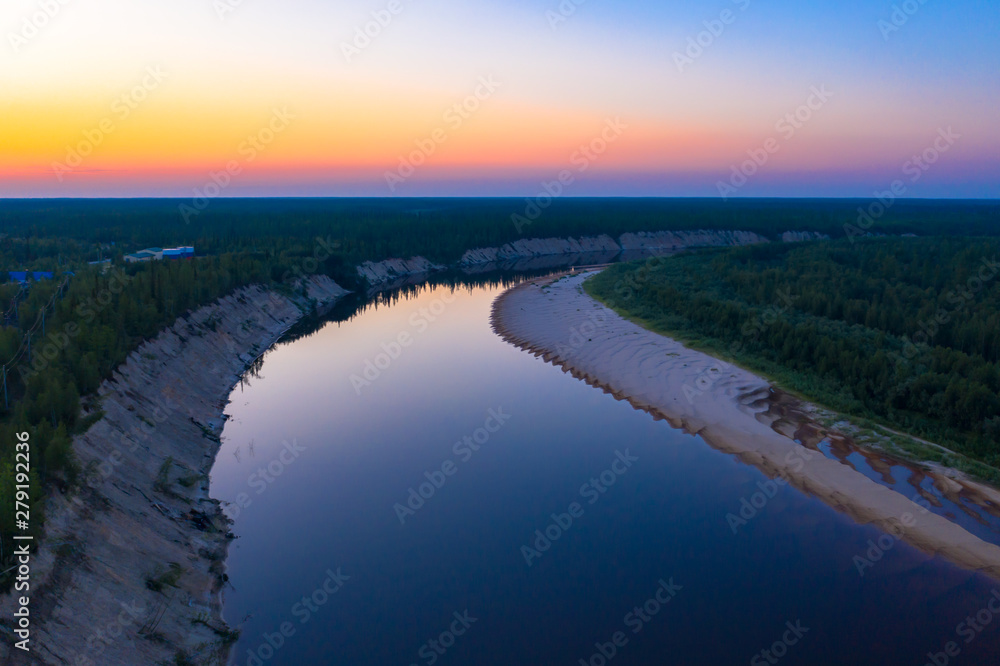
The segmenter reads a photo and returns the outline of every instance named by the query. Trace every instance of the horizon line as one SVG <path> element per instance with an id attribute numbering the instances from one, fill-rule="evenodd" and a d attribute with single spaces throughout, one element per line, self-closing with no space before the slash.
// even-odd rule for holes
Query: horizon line
<path id="1" fill-rule="evenodd" d="M 579 195 L 558 197 L 552 202 L 582 200 L 598 200 L 717 201 L 723 204 L 734 202 L 761 201 L 877 201 L 877 196 L 749 196 L 731 197 L 727 200 L 717 196 L 679 195 Z M 537 193 L 528 195 L 414 195 L 410 196 L 334 195 L 292 195 L 284 196 L 266 195 L 222 196 L 214 197 L 211 201 L 276 200 L 366 200 L 389 201 L 428 200 L 520 200 L 538 198 Z M 124 195 L 86 197 L 76 196 L 0 197 L 0 202 L 63 201 L 190 201 L 192 196 L 129 196 Z M 919 197 L 897 196 L 894 201 L 925 202 L 1000 202 L 1000 196 L 992 197 Z"/>

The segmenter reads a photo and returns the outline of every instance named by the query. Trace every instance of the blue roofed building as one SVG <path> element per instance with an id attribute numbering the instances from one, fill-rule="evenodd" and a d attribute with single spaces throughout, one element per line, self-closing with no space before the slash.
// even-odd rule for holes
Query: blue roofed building
<path id="1" fill-rule="evenodd" d="M 10 281 L 17 282 L 21 284 L 26 284 L 29 280 L 38 281 L 53 279 L 54 273 L 50 271 L 35 271 L 31 272 L 27 271 L 8 271 L 9 279 Z"/>
<path id="2" fill-rule="evenodd" d="M 154 260 L 169 259 L 173 260 L 187 258 L 194 258 L 194 246 L 182 246 L 175 248 L 150 248 L 131 254 L 124 255 L 124 259 L 126 263 L 134 263 Z"/>

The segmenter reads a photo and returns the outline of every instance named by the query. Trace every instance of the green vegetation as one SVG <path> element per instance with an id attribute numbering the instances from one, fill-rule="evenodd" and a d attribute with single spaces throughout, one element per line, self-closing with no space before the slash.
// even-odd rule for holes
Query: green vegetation
<path id="1" fill-rule="evenodd" d="M 241 634 L 241 629 L 220 628 L 212 624 L 210 613 L 203 612 L 191 619 L 191 624 L 204 626 L 212 631 L 216 636 L 220 638 L 222 645 L 230 645 L 237 642 Z"/>
<path id="2" fill-rule="evenodd" d="M 963 235 L 997 235 L 997 202 L 897 200 L 882 217 L 869 222 L 857 210 L 871 202 L 859 200 L 832 200 L 608 199 L 557 199 L 533 214 L 525 198 L 497 199 L 216 199 L 200 213 L 185 219 L 179 207 L 185 200 L 38 200 L 4 201 L 0 207 L 0 232 L 19 238 L 42 239 L 34 242 L 73 244 L 76 251 L 62 250 L 65 257 L 86 255 L 88 259 L 112 258 L 150 246 L 194 245 L 198 254 L 217 255 L 234 252 L 255 256 L 292 251 L 328 237 L 340 243 L 340 252 L 351 266 L 366 260 L 422 255 L 439 262 L 456 261 L 466 249 L 501 245 L 518 239 L 608 234 L 615 238 L 624 232 L 705 229 L 735 229 L 753 231 L 772 238 L 785 231 L 818 231 L 836 238 L 846 236 L 845 224 L 874 234 Z M 517 228 L 512 217 L 516 215 L 530 223 Z"/>
<path id="3" fill-rule="evenodd" d="M 0 286 L 0 298 L 5 298 L 6 325 L 0 328 L 0 362 L 4 367 L 6 389 L 0 384 L 0 511 L 0 535 L 5 561 L 0 563 L 6 570 L 13 548 L 14 520 L 14 450 L 17 432 L 30 433 L 32 478 L 31 533 L 40 536 L 43 526 L 42 504 L 43 488 L 55 484 L 64 490 L 76 483 L 79 471 L 71 453 L 71 436 L 83 432 L 100 417 L 100 406 L 95 397 L 98 386 L 144 341 L 152 338 L 182 315 L 248 284 L 272 284 L 307 273 L 306 260 L 315 257 L 313 249 L 302 243 L 297 251 L 272 252 L 258 256 L 230 253 L 188 261 L 143 263 L 102 270 L 98 267 L 76 266 L 75 275 L 57 274 L 56 279 L 34 283 L 26 290 L 11 284 Z M 339 255 L 330 255 L 312 272 L 332 275 L 343 284 L 351 280 Z M 12 580 L 8 574 L 2 583 L 6 585 Z"/>
<path id="4" fill-rule="evenodd" d="M 179 649 L 175 654 L 173 662 L 174 666 L 195 666 L 196 662 L 194 662 L 184 649 Z"/>
<path id="5" fill-rule="evenodd" d="M 838 200 L 741 200 L 567 199 L 552 201 L 530 224 L 514 225 L 513 216 L 531 217 L 525 199 L 217 199 L 197 215 L 182 216 L 179 200 L 6 200 L 0 203 L 0 271 L 54 271 L 55 279 L 24 286 L 13 283 L 0 284 L 0 360 L 5 372 L 0 415 L 0 570 L 8 569 L 13 548 L 16 433 L 27 432 L 31 438 L 31 532 L 40 537 L 43 527 L 42 498 L 50 489 L 71 490 L 81 476 L 71 452 L 71 439 L 101 418 L 96 389 L 132 351 L 183 315 L 249 284 L 266 284 L 290 295 L 295 276 L 325 273 L 347 288 L 361 290 L 354 267 L 362 261 L 422 255 L 439 262 L 455 262 L 467 249 L 500 245 L 520 238 L 576 236 L 644 231 L 698 229 L 741 229 L 773 238 L 785 231 L 817 231 L 841 238 L 858 220 L 858 208 L 869 202 Z M 915 409 L 913 431 L 940 426 L 957 433 L 970 448 L 989 449 L 988 438 L 996 436 L 997 420 L 979 423 L 987 401 L 972 386 L 996 389 L 995 383 L 968 377 L 965 384 L 939 386 L 963 361 L 948 354 L 982 355 L 996 341 L 994 320 L 990 339 L 944 325 L 933 342 L 945 349 L 911 361 L 934 367 L 928 378 L 914 384 L 911 398 L 894 397 L 890 408 L 904 415 Z M 864 228 L 873 234 L 996 235 L 1000 206 L 995 202 L 946 202 L 896 201 L 886 214 Z M 196 260 L 123 265 L 122 255 L 150 246 L 165 246 L 194 245 L 199 256 Z M 865 402 L 877 385 L 860 394 L 839 386 L 835 376 L 808 374 L 852 411 L 883 413 Z M 861 311 L 856 298 L 845 294 L 845 325 Z M 894 340 L 918 330 L 899 326 L 884 333 Z M 944 391 L 927 412 L 913 406 Z M 926 281 L 925 290 L 941 288 L 944 278 Z M 770 359 L 773 369 L 791 372 L 777 359 Z M 177 480 L 183 487 L 198 482 L 194 476 Z M 11 584 L 10 574 L 0 578 L 0 587 Z M 914 305 L 921 294 L 906 292 Z M 762 248 L 762 257 L 781 248 Z M 205 437 L 217 439 L 218 435 L 204 428 Z M 309 322 L 296 335 L 309 334 Z M 365 305 L 345 302 L 347 309 Z M 860 353 L 850 346 L 844 354 Z M 691 323 L 692 335 L 701 324 Z"/>
<path id="6" fill-rule="evenodd" d="M 154 483 L 154 489 L 165 494 L 170 492 L 170 474 L 173 463 L 173 457 L 168 457 L 161 465 Z"/>
<path id="7" fill-rule="evenodd" d="M 1000 466 L 1000 268 L 1000 240 L 989 238 L 938 238 L 920 239 L 870 239 L 852 244 L 844 240 L 805 244 L 773 244 L 683 255 L 660 260 L 614 266 L 587 282 L 587 292 L 646 325 L 769 376 L 788 389 L 848 415 L 864 418 L 938 443 L 995 468 Z"/>
<path id="8" fill-rule="evenodd" d="M 183 567 L 179 563 L 171 562 L 165 571 L 148 576 L 145 582 L 147 589 L 156 592 L 161 592 L 168 587 L 176 587 L 178 582 L 184 571 Z"/>

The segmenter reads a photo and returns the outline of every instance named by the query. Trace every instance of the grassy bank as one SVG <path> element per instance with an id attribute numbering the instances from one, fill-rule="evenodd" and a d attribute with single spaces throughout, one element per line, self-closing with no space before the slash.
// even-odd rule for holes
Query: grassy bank
<path id="1" fill-rule="evenodd" d="M 915 457 L 961 468 L 994 483 L 1000 482 L 1000 364 L 1000 280 L 993 263 L 1000 246 L 994 239 L 872 239 L 852 244 L 847 241 L 725 249 L 612 267 L 585 283 L 588 292 L 639 324 L 763 375 L 785 389 L 846 416 L 863 426 L 859 434 Z M 950 453 L 921 443 L 920 439 L 936 442 L 954 452 Z"/>

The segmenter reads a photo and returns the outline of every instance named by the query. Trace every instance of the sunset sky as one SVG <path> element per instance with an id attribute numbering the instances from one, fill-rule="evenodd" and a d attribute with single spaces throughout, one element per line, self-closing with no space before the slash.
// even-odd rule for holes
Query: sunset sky
<path id="1" fill-rule="evenodd" d="M 353 0 L 346 2 L 300 0 L 6 0 L 0 10 L 0 109 L 0 196 L 186 196 L 216 179 L 224 196 L 334 196 L 531 195 L 569 169 L 568 195 L 718 196 L 721 181 L 734 186 L 730 196 L 869 196 L 901 178 L 910 197 L 998 197 L 1000 190 L 1000 17 L 996 0 L 770 0 L 615 0 Z M 745 182 L 732 171 L 755 155 L 761 164 L 743 165 Z M 912 162 L 925 151 L 933 163 Z"/>

